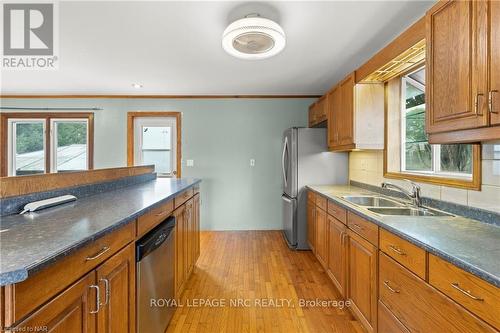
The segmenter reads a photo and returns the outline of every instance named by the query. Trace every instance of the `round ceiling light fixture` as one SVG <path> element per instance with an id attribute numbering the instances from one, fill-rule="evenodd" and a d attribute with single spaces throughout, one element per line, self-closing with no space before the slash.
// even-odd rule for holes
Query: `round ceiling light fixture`
<path id="1" fill-rule="evenodd" d="M 256 14 L 251 14 L 230 24 L 224 31 L 222 39 L 222 45 L 224 50 L 231 55 L 238 58 L 251 60 L 268 58 L 276 55 L 282 51 L 286 44 L 286 37 L 284 32 L 280 25 L 269 19 L 263 18 Z"/>

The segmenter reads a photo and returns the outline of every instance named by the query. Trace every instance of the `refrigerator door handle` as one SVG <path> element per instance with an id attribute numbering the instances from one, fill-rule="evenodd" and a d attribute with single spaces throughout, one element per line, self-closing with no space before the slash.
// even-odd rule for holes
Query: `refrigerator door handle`
<path id="1" fill-rule="evenodd" d="M 285 156 L 286 152 L 288 149 L 288 139 L 289 138 L 285 137 L 285 141 L 283 146 L 282 159 L 282 166 L 283 178 L 285 186 L 285 189 L 287 186 L 287 180 L 285 166 Z"/>

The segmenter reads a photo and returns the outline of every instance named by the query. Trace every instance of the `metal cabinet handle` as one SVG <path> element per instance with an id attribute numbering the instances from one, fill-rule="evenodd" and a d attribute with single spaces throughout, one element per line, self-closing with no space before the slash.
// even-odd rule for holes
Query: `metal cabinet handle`
<path id="1" fill-rule="evenodd" d="M 400 293 L 400 290 L 392 288 L 389 284 L 389 282 L 387 279 L 385 282 L 384 280 L 384 285 L 387 289 L 393 293 Z"/>
<path id="2" fill-rule="evenodd" d="M 474 112 L 476 116 L 483 116 L 483 114 L 478 112 L 479 106 L 479 97 L 483 97 L 485 95 L 481 93 L 477 93 L 475 97 L 474 104 Z"/>
<path id="3" fill-rule="evenodd" d="M 498 111 L 494 111 L 493 98 L 493 93 L 497 93 L 500 91 L 496 90 L 492 90 L 490 92 L 489 90 L 488 103 L 489 112 L 492 113 L 496 114 L 500 113 Z"/>
<path id="4" fill-rule="evenodd" d="M 89 288 L 93 288 L 96 289 L 96 309 L 91 311 L 90 310 L 90 314 L 95 314 L 99 312 L 100 308 L 100 289 L 98 285 L 90 285 Z"/>
<path id="5" fill-rule="evenodd" d="M 400 255 L 404 256 L 407 254 L 404 251 L 393 245 L 389 245 L 389 249 L 390 249 L 394 252 Z"/>
<path id="6" fill-rule="evenodd" d="M 104 246 L 101 250 L 94 255 L 86 258 L 86 261 L 89 261 L 94 260 L 98 258 L 111 249 L 108 246 Z"/>
<path id="7" fill-rule="evenodd" d="M 353 226 L 360 230 L 363 230 L 363 227 L 357 224 L 353 224 Z"/>
<path id="8" fill-rule="evenodd" d="M 474 300 L 480 301 L 484 301 L 484 299 L 473 295 L 469 290 L 465 290 L 461 288 L 457 282 L 453 282 L 452 284 L 451 282 L 451 286 L 455 289 L 459 291 L 464 294 L 470 298 L 471 298 Z"/>
<path id="9" fill-rule="evenodd" d="M 106 278 L 102 278 L 98 281 L 103 281 L 105 285 L 105 303 L 100 305 L 107 305 L 109 303 L 110 297 L 110 283 L 108 279 Z"/>

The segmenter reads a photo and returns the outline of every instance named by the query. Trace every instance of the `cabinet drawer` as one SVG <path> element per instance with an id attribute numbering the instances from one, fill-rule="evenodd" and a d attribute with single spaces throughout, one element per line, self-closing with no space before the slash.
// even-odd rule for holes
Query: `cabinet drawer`
<path id="1" fill-rule="evenodd" d="M 426 251 L 381 228 L 380 233 L 380 242 L 379 246 L 381 250 L 417 275 L 424 280 L 426 275 Z"/>
<path id="2" fill-rule="evenodd" d="M 10 310 L 5 317 L 5 325 L 10 326 L 37 308 L 63 290 L 86 273 L 90 271 L 122 248 L 127 244 L 135 239 L 135 223 L 130 223 L 125 226 L 98 239 L 83 248 L 78 250 L 73 254 L 66 257 L 34 275 L 26 280 L 13 285 L 5 286 L 5 308 Z"/>
<path id="3" fill-rule="evenodd" d="M 374 245 L 378 246 L 378 226 L 375 224 L 366 220 L 359 216 L 354 213 L 348 212 L 348 227 L 355 232 L 367 240 Z"/>
<path id="4" fill-rule="evenodd" d="M 199 193 L 200 193 L 200 187 L 199 185 L 195 185 L 193 188 L 193 195 Z"/>
<path id="5" fill-rule="evenodd" d="M 173 200 L 171 200 L 152 209 L 151 211 L 139 217 L 137 221 L 137 236 L 139 237 L 143 235 L 153 228 L 166 218 L 173 212 L 174 206 Z"/>
<path id="6" fill-rule="evenodd" d="M 345 224 L 346 224 L 347 220 L 347 213 L 346 209 L 343 208 L 336 204 L 331 201 L 328 201 L 328 214 L 332 215 L 334 217 L 338 220 Z"/>
<path id="7" fill-rule="evenodd" d="M 445 261 L 433 255 L 429 255 L 429 283 L 460 304 L 472 312 L 498 329 L 500 329 L 500 313 L 499 309 L 500 289 Z"/>
<path id="8" fill-rule="evenodd" d="M 406 327 L 393 315 L 381 301 L 378 301 L 378 332 L 385 333 L 410 333 Z"/>
<path id="9" fill-rule="evenodd" d="M 401 323 L 412 332 L 466 332 L 470 333 L 489 332 L 497 332 L 492 327 L 419 278 L 408 270 L 383 253 L 379 251 L 379 298 Z"/>
<path id="10" fill-rule="evenodd" d="M 182 192 L 174 198 L 174 204 L 175 208 L 177 208 L 183 204 L 190 198 L 194 195 L 194 191 L 193 188 L 190 188 Z"/>
<path id="11" fill-rule="evenodd" d="M 327 199 L 324 197 L 320 195 L 316 195 L 316 205 L 320 208 L 325 211 L 327 210 Z"/>

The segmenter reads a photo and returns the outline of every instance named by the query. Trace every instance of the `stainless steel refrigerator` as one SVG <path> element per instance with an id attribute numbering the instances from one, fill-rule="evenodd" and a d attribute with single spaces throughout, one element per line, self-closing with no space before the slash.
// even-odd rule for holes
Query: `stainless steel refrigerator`
<path id="1" fill-rule="evenodd" d="M 299 249 L 309 249 L 307 242 L 307 200 L 306 185 L 348 184 L 348 153 L 334 153 L 328 151 L 327 142 L 327 128 L 289 128 L 283 132 L 282 151 L 282 184 L 283 234 L 290 248 Z"/>

